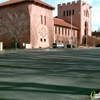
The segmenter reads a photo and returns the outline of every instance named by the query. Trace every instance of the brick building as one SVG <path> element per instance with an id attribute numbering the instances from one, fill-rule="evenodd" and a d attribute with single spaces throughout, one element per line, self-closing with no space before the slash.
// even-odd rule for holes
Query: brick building
<path id="1" fill-rule="evenodd" d="M 20 10 L 26 13 L 30 21 L 30 33 L 25 35 L 23 39 L 19 44 L 21 45 L 24 43 L 26 44 L 26 48 L 40 48 L 52 47 L 52 44 L 56 42 L 61 42 L 65 44 L 65 45 L 69 43 L 69 44 L 73 42 L 75 44 L 79 43 L 80 45 L 82 42 L 82 38 L 85 34 L 85 41 L 87 38 L 87 36 L 91 36 L 91 9 L 92 7 L 81 0 L 79 0 L 76 2 L 71 2 L 73 3 L 68 2 L 67 4 L 63 3 L 62 5 L 60 4 L 58 4 L 58 14 L 57 16 L 53 18 L 53 10 L 56 9 L 52 6 L 46 3 L 41 0 L 10 0 L 6 2 L 0 4 L 0 17 L 6 19 L 7 17 L 7 12 L 11 12 L 13 11 L 18 12 L 16 11 Z M 13 41 L 6 42 L 4 38 L 3 43 L 4 41 L 4 46 L 9 47 L 11 46 L 11 42 Z"/>

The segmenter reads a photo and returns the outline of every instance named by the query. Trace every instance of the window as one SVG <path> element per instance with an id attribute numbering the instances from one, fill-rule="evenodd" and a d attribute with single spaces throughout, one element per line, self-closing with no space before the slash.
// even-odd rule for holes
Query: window
<path id="1" fill-rule="evenodd" d="M 43 18 L 41 14 L 41 24 L 43 24 Z"/>
<path id="2" fill-rule="evenodd" d="M 59 28 L 59 35 L 60 33 L 60 26 Z"/>
<path id="3" fill-rule="evenodd" d="M 84 35 L 86 35 L 86 28 L 85 31 Z"/>
<path id="4" fill-rule="evenodd" d="M 86 18 L 88 15 L 88 11 L 86 11 Z"/>
<path id="5" fill-rule="evenodd" d="M 42 43 L 42 38 L 40 40 Z"/>
<path id="6" fill-rule="evenodd" d="M 68 37 L 69 35 L 69 28 L 68 30 Z"/>
<path id="7" fill-rule="evenodd" d="M 68 15 L 68 9 L 67 11 L 67 17 Z"/>
<path id="8" fill-rule="evenodd" d="M 86 13 L 86 17 L 89 17 L 89 13 L 87 9 Z"/>
<path id="9" fill-rule="evenodd" d="M 74 15 L 74 8 L 72 11 L 72 15 Z"/>
<path id="10" fill-rule="evenodd" d="M 84 16 L 89 17 L 89 13 L 88 10 L 84 10 Z"/>
<path id="11" fill-rule="evenodd" d="M 89 11 L 88 13 L 88 18 L 89 16 Z"/>
<path id="12" fill-rule="evenodd" d="M 2 25 L 2 21 L 3 17 L 1 17 L 0 25 Z"/>
<path id="13" fill-rule="evenodd" d="M 63 34 L 63 27 L 62 29 L 62 36 Z"/>
<path id="14" fill-rule="evenodd" d="M 57 34 L 57 27 L 55 25 L 55 34 Z"/>
<path id="15" fill-rule="evenodd" d="M 46 26 L 46 16 L 44 16 L 44 23 Z"/>
<path id="16" fill-rule="evenodd" d="M 44 39 L 44 42 L 46 42 L 46 39 Z"/>
<path id="17" fill-rule="evenodd" d="M 63 11 L 63 15 L 65 18 L 65 11 Z"/>
<path id="18" fill-rule="evenodd" d="M 75 36 L 75 31 L 73 29 L 73 36 Z"/>
<path id="19" fill-rule="evenodd" d="M 69 16 L 71 16 L 71 10 L 69 10 Z"/>
<path id="20" fill-rule="evenodd" d="M 66 28 L 65 30 L 65 36 L 66 34 Z"/>

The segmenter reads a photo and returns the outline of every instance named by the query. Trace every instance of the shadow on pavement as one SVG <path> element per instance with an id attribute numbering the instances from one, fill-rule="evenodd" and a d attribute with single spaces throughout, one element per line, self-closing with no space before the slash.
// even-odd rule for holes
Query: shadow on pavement
<path id="1" fill-rule="evenodd" d="M 18 99 L 10 99 L 4 98 L 0 98 L 0 100 L 20 100 Z"/>
<path id="2" fill-rule="evenodd" d="M 29 92 L 34 92 L 43 93 L 47 93 L 62 94 L 68 94 L 83 95 L 90 95 L 91 91 L 96 90 L 93 88 L 88 88 L 80 87 L 68 86 L 54 85 L 47 84 L 35 83 L 23 83 L 9 82 L 0 82 L 0 86 L 1 84 L 0 89 L 0 91 L 14 91 Z M 1 87 L 2 85 L 5 87 Z"/>

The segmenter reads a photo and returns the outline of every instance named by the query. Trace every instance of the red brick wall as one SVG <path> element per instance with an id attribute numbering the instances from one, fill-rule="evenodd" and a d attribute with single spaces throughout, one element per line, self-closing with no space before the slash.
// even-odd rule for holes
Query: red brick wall
<path id="1" fill-rule="evenodd" d="M 95 45 L 100 44 L 100 38 L 98 37 L 99 38 L 92 36 L 88 36 L 88 40 L 87 44 L 90 46 L 97 46 Z M 83 36 L 82 40 L 82 44 L 85 45 L 84 41 L 86 37 L 87 36 Z"/>
<path id="2" fill-rule="evenodd" d="M 26 34 L 23 39 L 20 43 L 22 46 L 22 43 L 26 43 L 31 44 L 32 49 L 33 48 L 46 47 L 51 47 L 54 40 L 53 41 L 54 37 L 54 26 L 53 15 L 52 10 L 48 9 L 49 8 L 44 8 L 44 7 L 37 4 L 30 3 L 26 2 L 22 3 L 7 6 L 0 8 L 0 17 L 2 17 L 5 21 L 7 17 L 7 13 L 10 12 L 21 11 L 26 13 L 30 21 L 30 33 Z M 5 40 L 8 40 L 4 38 L 3 41 L 5 46 L 10 47 L 11 41 L 13 40 L 7 41 Z M 43 22 L 43 24 L 41 24 L 41 14 L 43 17 L 43 19 L 45 15 L 46 17 L 46 26 Z M 42 30 L 43 35 L 45 32 L 46 36 L 44 37 L 39 35 L 41 34 L 39 32 Z M 40 40 L 41 38 L 46 39 L 46 42 L 41 42 Z"/>

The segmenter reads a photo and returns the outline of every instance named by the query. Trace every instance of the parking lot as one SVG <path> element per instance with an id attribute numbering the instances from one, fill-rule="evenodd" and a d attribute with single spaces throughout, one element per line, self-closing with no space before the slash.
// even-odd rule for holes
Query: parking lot
<path id="1" fill-rule="evenodd" d="M 0 53 L 0 100 L 90 100 L 90 96 L 89 98 L 91 92 L 96 89 L 100 89 L 100 49 L 70 49 L 64 48 L 62 49 L 48 49 L 20 50 L 13 52 L 5 52 Z"/>

